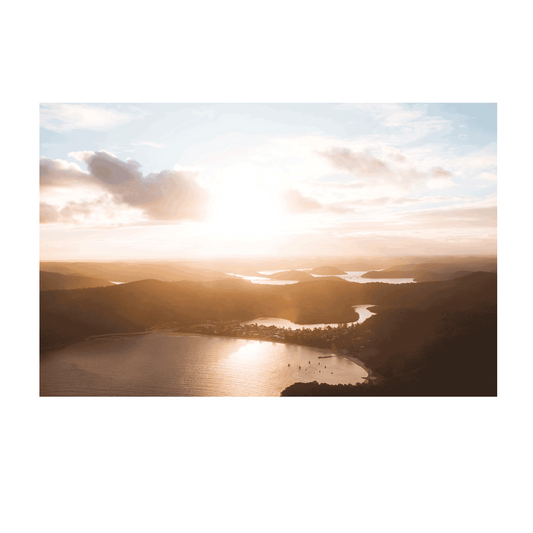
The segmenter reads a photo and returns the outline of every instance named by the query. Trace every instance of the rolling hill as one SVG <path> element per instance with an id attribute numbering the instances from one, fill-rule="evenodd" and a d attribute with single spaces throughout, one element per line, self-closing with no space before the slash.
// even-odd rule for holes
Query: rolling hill
<path id="1" fill-rule="evenodd" d="M 74 289 L 94 287 L 107 286 L 114 285 L 110 281 L 103 279 L 73 274 L 63 274 L 52 272 L 40 271 L 40 291 L 57 290 Z"/>

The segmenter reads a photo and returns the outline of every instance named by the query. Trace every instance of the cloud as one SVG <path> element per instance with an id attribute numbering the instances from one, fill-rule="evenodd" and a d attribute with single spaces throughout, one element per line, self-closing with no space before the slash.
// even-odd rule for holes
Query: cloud
<path id="1" fill-rule="evenodd" d="M 487 171 L 495 171 L 497 164 L 496 143 L 492 143 L 481 149 L 462 157 L 458 157 L 455 162 L 458 167 L 467 170 L 465 171 L 472 170 L 478 173 L 480 170 Z"/>
<path id="2" fill-rule="evenodd" d="M 108 195 L 103 195 L 96 200 L 82 201 L 77 202 L 73 201 L 68 202 L 65 206 L 58 211 L 62 222 L 69 222 L 77 223 L 83 220 L 91 219 L 100 220 L 104 217 L 108 219 L 114 219 L 117 213 L 113 198 Z"/>
<path id="3" fill-rule="evenodd" d="M 396 130 L 396 132 L 390 140 L 394 139 L 396 143 L 405 143 L 414 141 L 434 132 L 438 131 L 447 130 L 451 131 L 452 125 L 452 121 L 439 116 L 432 115 L 428 115 L 428 104 L 409 105 L 403 104 L 384 104 L 343 104 L 335 107 L 342 112 L 350 111 L 365 114 L 375 120 L 388 131 Z"/>
<path id="4" fill-rule="evenodd" d="M 72 131 L 78 129 L 103 130 L 115 127 L 126 123 L 132 120 L 135 116 L 122 112 L 101 106 L 88 104 L 41 104 L 40 111 L 40 127 L 60 133 Z"/>
<path id="5" fill-rule="evenodd" d="M 299 191 L 293 189 L 285 192 L 282 197 L 282 200 L 286 208 L 290 213 L 297 214 L 303 213 L 315 210 L 323 209 L 323 205 L 321 203 L 314 199 L 303 196 Z"/>
<path id="6" fill-rule="evenodd" d="M 92 154 L 93 156 L 95 152 L 91 151 L 78 151 L 76 152 L 70 152 L 69 151 L 68 156 L 73 158 L 76 159 L 81 162 L 85 162 Z M 114 155 L 109 152 L 104 152 L 110 155 Z"/>
<path id="7" fill-rule="evenodd" d="M 468 229 L 484 227 L 495 228 L 497 223 L 497 206 L 468 206 L 466 207 L 452 207 L 404 213 L 398 215 L 398 220 L 403 220 L 414 228 L 422 227 L 426 230 L 431 229 L 460 228 Z"/>
<path id="8" fill-rule="evenodd" d="M 406 161 L 406 157 L 398 149 L 393 147 L 388 146 L 384 148 L 385 152 L 387 153 L 389 157 L 398 163 L 405 163 Z"/>
<path id="9" fill-rule="evenodd" d="M 454 184 L 453 181 L 446 179 L 430 179 L 426 184 L 428 188 L 433 189 L 443 189 L 455 186 L 455 182 Z"/>
<path id="10" fill-rule="evenodd" d="M 89 173 L 82 170 L 77 164 L 58 159 L 52 160 L 45 157 L 40 157 L 40 183 L 41 187 L 55 187 L 68 186 L 77 183 L 86 183 L 90 177 Z"/>
<path id="11" fill-rule="evenodd" d="M 431 170 L 430 175 L 431 179 L 427 183 L 427 187 L 434 189 L 439 189 L 448 188 L 454 186 L 455 184 L 452 180 L 452 174 L 440 167 L 435 167 Z"/>
<path id="12" fill-rule="evenodd" d="M 40 223 L 43 224 L 59 222 L 61 218 L 58 211 L 58 207 L 41 201 L 40 206 Z"/>
<path id="13" fill-rule="evenodd" d="M 335 167 L 353 173 L 364 176 L 370 176 L 381 175 L 390 171 L 389 167 L 381 160 L 374 157 L 367 151 L 355 153 L 347 149 L 336 148 L 332 148 L 325 152 L 318 152 L 324 157 L 330 161 Z"/>
<path id="14" fill-rule="evenodd" d="M 342 202 L 322 203 L 315 199 L 304 195 L 300 191 L 293 189 L 284 192 L 281 196 L 282 203 L 288 213 L 293 214 L 302 214 L 310 212 L 318 212 L 339 214 L 343 214 L 353 212 L 353 202 L 346 201 Z"/>
<path id="15" fill-rule="evenodd" d="M 145 176 L 139 171 L 140 164 L 133 160 L 122 161 L 108 152 L 91 152 L 87 151 L 68 154 L 86 163 L 88 168 L 88 173 L 83 173 L 75 163 L 66 168 L 64 162 L 56 163 L 45 158 L 40 161 L 43 169 L 45 185 L 50 183 L 50 166 L 55 170 L 53 183 L 68 186 L 80 181 L 92 183 L 110 195 L 114 203 L 133 208 L 141 209 L 150 220 L 199 220 L 205 217 L 209 199 L 208 192 L 195 182 L 196 174 L 190 171 L 165 170 L 157 173 L 151 173 Z M 90 210 L 96 207 L 94 203 L 85 207 Z M 79 215 L 81 207 L 77 204 L 76 209 Z M 70 209 L 75 209 L 71 204 Z"/>
<path id="16" fill-rule="evenodd" d="M 396 148 L 385 146 L 382 151 L 391 161 L 387 161 L 373 155 L 367 150 L 354 152 L 346 148 L 336 147 L 316 152 L 328 160 L 335 168 L 351 173 L 359 181 L 338 185 L 345 188 L 359 188 L 363 186 L 392 186 L 405 189 L 410 187 L 428 177 L 428 173 L 418 170 L 415 165 L 411 162 Z M 430 176 L 434 179 L 448 178 L 452 174 L 440 168 L 435 170 L 445 174 Z"/>
<path id="17" fill-rule="evenodd" d="M 357 206 L 366 207 L 396 206 L 416 204 L 421 202 L 425 200 L 421 198 L 407 197 L 395 197 L 381 196 L 381 197 L 362 199 L 356 201 Z"/>
<path id="18" fill-rule="evenodd" d="M 447 196 L 434 196 L 414 197 L 402 196 L 398 197 L 394 196 L 379 196 L 368 198 L 353 198 L 355 199 L 331 203 L 327 205 L 323 205 L 323 209 L 330 212 L 341 213 L 356 213 L 377 211 L 383 213 L 387 211 L 383 208 L 392 208 L 393 211 L 396 208 L 401 208 L 413 205 L 428 204 L 456 201 L 461 201 L 461 198 L 454 198 Z"/>
<path id="19" fill-rule="evenodd" d="M 494 172 L 482 172 L 482 173 L 476 176 L 475 179 L 481 180 L 496 181 L 497 179 L 497 174 Z"/>
<path id="20" fill-rule="evenodd" d="M 117 205 L 111 195 L 105 194 L 95 199 L 78 201 L 69 201 L 62 207 L 43 202 L 40 205 L 40 224 L 56 223 L 79 224 L 90 222 L 101 224 L 103 220 L 115 220 L 119 223 L 124 221 L 124 209 Z"/>
<path id="21" fill-rule="evenodd" d="M 441 167 L 435 167 L 431 170 L 430 174 L 432 178 L 443 179 L 448 179 L 452 177 L 452 174 Z"/>

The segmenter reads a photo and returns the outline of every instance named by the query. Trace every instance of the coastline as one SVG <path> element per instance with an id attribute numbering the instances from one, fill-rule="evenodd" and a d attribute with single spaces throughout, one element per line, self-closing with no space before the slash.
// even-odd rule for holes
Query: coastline
<path id="1" fill-rule="evenodd" d="M 368 375 L 365 379 L 365 383 L 370 383 L 375 384 L 381 382 L 384 378 L 370 369 L 367 365 L 357 358 L 357 357 L 345 354 L 339 354 L 339 356 L 343 357 L 353 362 L 367 371 Z"/>
<path id="2" fill-rule="evenodd" d="M 138 332 L 122 333 L 113 333 L 94 335 L 73 340 L 58 344 L 39 351 L 39 355 L 42 356 L 50 352 L 71 346 L 77 343 L 82 342 L 93 339 L 98 338 L 118 336 L 145 335 L 157 330 L 149 330 L 147 331 Z"/>
<path id="3" fill-rule="evenodd" d="M 148 330 L 136 332 L 111 333 L 94 335 L 62 342 L 41 350 L 41 343 L 39 343 L 39 357 L 43 356 L 49 352 L 67 347 L 77 343 L 92 339 L 109 337 L 119 335 L 143 335 L 158 331 L 167 331 L 176 334 L 181 332 L 174 332 L 169 328 L 161 328 L 157 326 L 153 326 Z M 245 338 L 248 340 L 257 340 L 262 341 L 267 339 L 262 339 L 243 337 L 237 337 L 226 335 L 210 335 L 199 333 L 190 333 L 191 334 L 210 336 L 215 336 L 227 338 Z M 239 325 L 243 323 L 243 319 L 239 320 L 230 320 L 220 323 L 227 325 Z M 268 338 L 268 342 L 278 342 L 315 348 L 311 346 L 280 340 L 273 341 Z M 356 324 L 360 323 L 361 315 L 356 310 L 357 320 L 354 322 L 348 322 L 348 324 Z M 296 324 L 295 325 L 310 329 L 311 326 L 318 324 Z M 252 320 L 258 320 L 267 319 L 273 317 L 260 317 Z M 334 355 L 339 356 L 344 355 L 331 350 Z M 367 309 L 373 306 L 368 304 L 362 304 Z M 364 365 L 360 364 L 367 372 L 371 373 Z M 355 309 L 360 304 L 351 307 Z M 335 323 L 340 325 L 342 322 Z M 186 335 L 189 333 L 182 332 Z M 369 311 L 373 314 L 376 313 Z M 246 324 L 248 321 L 244 321 Z"/>
<path id="4" fill-rule="evenodd" d="M 379 379 L 382 377 L 376 375 L 361 361 L 355 357 L 345 354 L 340 353 L 335 350 L 325 348 L 321 348 L 282 340 L 261 339 L 245 337 L 240 337 L 225 335 L 212 335 L 201 333 L 197 333 L 177 332 L 167 328 L 163 329 L 153 329 L 141 332 L 121 333 L 112 333 L 95 335 L 87 337 L 58 346 L 50 348 L 40 353 L 41 356 L 46 353 L 67 347 L 77 343 L 99 338 L 111 337 L 122 336 L 120 337 L 131 336 L 136 336 L 147 335 L 153 333 L 160 333 L 170 336 L 187 336 L 210 337 L 251 341 L 276 343 L 297 346 L 301 346 L 314 351 L 331 355 L 337 357 L 342 357 L 350 361 L 364 369 L 368 374 L 364 379 L 364 383 L 370 382 L 371 378 L 373 383 L 376 378 Z"/>

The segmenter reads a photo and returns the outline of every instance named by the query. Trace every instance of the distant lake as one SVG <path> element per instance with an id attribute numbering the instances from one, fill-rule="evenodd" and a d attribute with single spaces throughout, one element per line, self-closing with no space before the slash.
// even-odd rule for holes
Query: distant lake
<path id="1" fill-rule="evenodd" d="M 362 367 L 340 356 L 319 359 L 319 356 L 331 355 L 330 351 L 289 344 L 209 336 L 175 334 L 168 332 L 154 332 L 141 335 L 117 335 L 92 338 L 45 354 L 40 363 L 40 396 L 279 396 L 283 389 L 296 382 L 320 382 L 334 384 L 354 384 L 364 381 L 368 374 Z"/>
<path id="2" fill-rule="evenodd" d="M 297 283 L 297 281 L 287 280 L 280 280 L 270 279 L 266 277 L 248 276 L 241 275 L 230 273 L 225 273 L 227 275 L 250 281 L 253 283 L 261 284 L 283 285 Z"/>
<path id="3" fill-rule="evenodd" d="M 348 272 L 344 275 L 335 276 L 351 282 L 364 283 L 375 283 L 377 282 L 395 284 L 414 283 L 414 278 L 362 278 L 361 276 L 369 271 L 346 271 Z M 268 276 L 275 273 L 287 271 L 285 270 L 270 270 L 257 272 L 267 277 L 246 276 L 230 273 L 225 273 L 228 275 L 251 281 L 252 283 L 261 284 L 266 284 L 281 285 L 298 283 L 298 281 L 286 280 L 279 280 L 269 279 Z M 311 274 L 314 277 L 318 278 L 331 276 Z M 307 271 L 312 269 L 296 269 L 299 271 Z"/>
<path id="4" fill-rule="evenodd" d="M 337 327 L 338 323 L 318 324 L 314 324 L 300 325 L 285 319 L 275 318 L 259 318 L 242 323 L 244 324 L 254 324 L 268 326 L 266 327 L 273 326 L 280 328 L 284 328 L 293 330 L 298 329 L 305 329 L 324 328 L 328 326 Z M 374 314 L 368 310 L 368 307 L 372 307 L 372 305 L 369 304 L 365 305 L 357 305 L 353 307 L 358 314 L 359 312 L 359 319 L 353 322 L 347 323 L 348 325 L 362 323 L 368 318 Z"/>

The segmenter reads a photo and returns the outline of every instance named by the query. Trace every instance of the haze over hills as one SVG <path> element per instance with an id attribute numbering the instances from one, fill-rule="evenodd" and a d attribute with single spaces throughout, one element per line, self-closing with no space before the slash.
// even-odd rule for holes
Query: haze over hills
<path id="1" fill-rule="evenodd" d="M 209 281 L 228 278 L 226 274 L 205 269 L 182 266 L 170 261 L 146 262 L 52 262 L 41 262 L 40 269 L 45 271 L 66 274 L 73 274 L 91 277 L 105 278 L 111 281 L 126 282 L 139 281 L 145 279 L 158 279 L 164 281 Z"/>
<path id="2" fill-rule="evenodd" d="M 277 280 L 283 280 L 304 281 L 312 281 L 315 279 L 311 275 L 306 272 L 298 271 L 283 271 L 277 273 L 269 274 L 269 278 Z"/>
<path id="3" fill-rule="evenodd" d="M 316 256 L 310 255 L 306 257 L 283 258 L 269 257 L 246 257 L 222 259 L 202 259 L 178 260 L 174 263 L 179 266 L 225 272 L 232 272 L 242 274 L 236 270 L 246 268 L 253 272 L 268 270 L 284 270 L 311 269 L 328 265 L 343 271 L 366 271 L 384 269 L 392 269 L 398 265 L 415 265 L 412 269 L 416 269 L 419 265 L 432 264 L 444 266 L 449 265 L 464 265 L 463 270 L 484 270 L 487 265 L 495 265 L 497 261 L 495 255 L 474 255 L 470 256 L 460 255 L 408 256 L 403 255 L 399 256 L 390 255 L 374 256 Z M 403 270 L 403 267 L 396 270 Z"/>
<path id="4" fill-rule="evenodd" d="M 438 273 L 451 273 L 459 269 L 456 268 L 461 266 L 460 270 L 467 271 L 484 271 L 495 272 L 497 269 L 497 262 L 495 258 L 468 258 L 462 259 L 458 257 L 453 260 L 448 259 L 447 261 L 415 263 L 396 265 L 383 269 L 382 272 L 397 271 L 407 271 L 411 272 L 426 271 L 430 271 Z"/>
<path id="5" fill-rule="evenodd" d="M 208 281 L 227 278 L 230 273 L 244 276 L 267 277 L 260 271 L 277 270 L 284 271 L 305 270 L 309 273 L 323 275 L 342 275 L 349 271 L 358 271 L 405 272 L 405 277 L 413 278 L 421 271 L 451 274 L 460 271 L 496 271 L 498 265 L 494 256 L 474 256 L 470 257 L 456 256 L 440 256 L 436 257 L 390 257 L 370 258 L 363 261 L 346 258 L 312 258 L 276 259 L 272 258 L 250 259 L 246 258 L 180 261 L 121 261 L 99 262 L 95 261 L 77 262 L 41 262 L 40 270 L 68 275 L 77 275 L 121 282 L 138 281 L 144 279 L 158 279 L 162 281 Z M 376 275 L 375 277 L 395 277 L 391 276 Z M 372 273 L 364 277 L 373 277 Z"/>
<path id="6" fill-rule="evenodd" d="M 458 269 L 464 266 L 491 269 L 496 266 L 493 258 L 446 258 L 446 260 L 399 263 L 369 274 L 378 278 L 413 275 L 422 281 L 414 284 L 358 283 L 341 278 L 337 267 L 313 268 L 321 272 L 337 272 L 333 276 L 315 277 L 306 272 L 289 270 L 267 275 L 272 279 L 300 281 L 289 285 L 255 284 L 222 272 L 170 262 L 45 263 L 41 266 L 64 272 L 41 272 L 43 288 L 40 299 L 40 337 L 41 357 L 46 357 L 50 349 L 78 341 L 94 335 L 143 332 L 155 328 L 189 327 L 199 324 L 249 321 L 259 317 L 275 317 L 299 324 L 351 323 L 357 319 L 354 305 L 373 305 L 375 313 L 353 335 L 363 335 L 375 352 L 357 352 L 357 357 L 385 380 L 377 384 L 339 388 L 297 384 L 285 391 L 285 395 L 331 394 L 368 395 L 496 394 L 496 273 L 484 271 L 470 272 Z M 243 262 L 225 265 L 256 273 L 267 270 L 263 264 Z M 75 289 L 75 284 L 94 283 L 103 286 Z M 447 362 L 460 369 L 452 372 Z M 93 276 L 106 274 L 109 280 Z M 474 373 L 479 379 L 472 385 Z M 111 284 L 122 279 L 124 284 Z"/>
<path id="7" fill-rule="evenodd" d="M 85 288 L 104 286 L 109 286 L 114 285 L 110 281 L 98 278 L 91 277 L 73 274 L 62 274 L 55 272 L 40 271 L 40 291 L 51 290 L 59 290 Z"/>
<path id="8" fill-rule="evenodd" d="M 319 266 L 321 267 L 316 267 L 311 270 L 310 272 L 311 274 L 322 275 L 344 275 L 347 273 L 344 271 L 336 267 L 328 266 Z"/>
<path id="9" fill-rule="evenodd" d="M 363 278 L 377 279 L 382 278 L 412 278 L 415 282 L 424 281 L 443 281 L 464 275 L 470 272 L 480 271 L 493 272 L 497 272 L 497 263 L 495 258 L 456 258 L 452 261 L 414 263 L 397 265 L 376 271 L 369 271 L 362 275 Z"/>
<path id="10" fill-rule="evenodd" d="M 412 279 L 416 282 L 427 281 L 444 281 L 465 275 L 472 271 L 461 271 L 446 273 L 431 272 L 424 270 L 403 271 L 387 270 L 381 270 L 379 271 L 371 271 L 364 274 L 360 277 L 370 279 Z"/>

